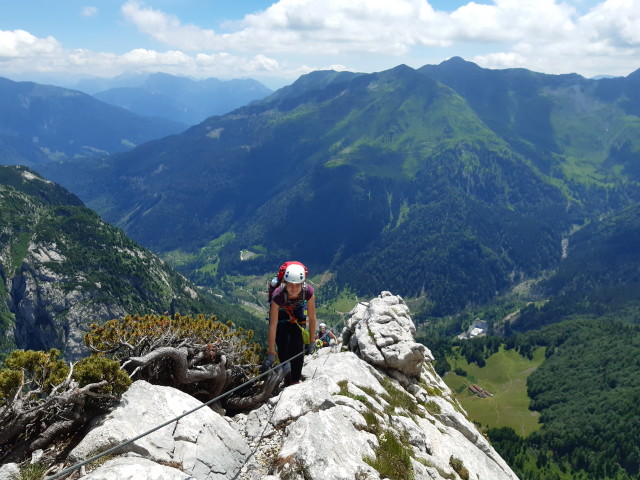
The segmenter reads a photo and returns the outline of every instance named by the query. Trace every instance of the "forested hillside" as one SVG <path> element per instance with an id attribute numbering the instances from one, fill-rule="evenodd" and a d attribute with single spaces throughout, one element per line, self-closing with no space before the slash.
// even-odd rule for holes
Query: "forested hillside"
<path id="1" fill-rule="evenodd" d="M 576 314 L 604 317 L 629 323 L 640 324 L 640 205 L 636 204 L 616 214 L 596 220 L 570 237 L 567 258 L 563 260 L 555 274 L 538 285 L 538 294 L 549 299 L 539 307 L 531 305 L 524 309 L 512 328 L 518 331 L 524 331 L 539 328 L 547 324 L 560 322 Z"/>
<path id="2" fill-rule="evenodd" d="M 485 426 L 486 432 L 496 448 L 522 479 L 556 480 L 565 479 L 636 479 L 640 471 L 640 450 L 637 440 L 640 430 L 640 405 L 637 400 L 640 393 L 640 326 L 617 321 L 608 316 L 581 315 L 574 313 L 557 323 L 523 334 L 513 335 L 505 339 L 485 337 L 459 343 L 459 347 L 469 361 L 484 365 L 484 359 L 496 352 L 499 345 L 518 351 L 522 355 L 530 357 L 534 349 L 543 346 L 546 350 L 546 360 L 528 377 L 527 392 L 531 401 L 529 408 L 540 413 L 540 428 L 524 439 L 513 428 Z"/>
<path id="3" fill-rule="evenodd" d="M 484 92 L 500 99 L 494 112 L 479 109 L 480 99 L 468 98 L 428 74 L 403 66 L 375 74 L 316 72 L 258 102 L 221 117 L 212 118 L 180 135 L 147 144 L 130 153 L 100 161 L 99 167 L 90 162 L 49 165 L 42 172 L 69 187 L 107 219 L 153 250 L 198 258 L 198 250 L 215 241 L 217 256 L 202 256 L 201 262 L 176 267 L 210 285 L 221 285 L 227 275 L 265 274 L 284 257 L 303 258 L 315 272 L 331 271 L 336 291 L 348 286 L 364 295 L 388 289 L 409 297 L 422 296 L 432 314 L 454 312 L 465 305 L 484 302 L 517 283 L 558 265 L 562 254 L 562 242 L 572 229 L 611 209 L 628 205 L 638 193 L 637 181 L 628 171 L 613 167 L 620 138 L 627 138 L 632 152 L 634 121 L 621 107 L 617 96 L 607 103 L 595 96 L 599 83 L 576 76 L 558 78 L 519 70 L 514 81 L 510 71 L 491 72 L 493 77 L 503 78 L 504 92 L 492 86 L 495 78 L 484 81 Z M 596 152 L 580 141 L 567 145 L 567 125 L 561 119 L 577 116 L 582 135 L 598 135 L 602 145 Z M 464 76 L 473 63 L 451 61 L 435 68 L 452 69 Z M 606 134 L 592 121 L 605 109 L 613 122 Z M 575 89 L 582 89 L 589 103 L 576 105 Z M 284 241 L 282 231 L 295 232 Z M 239 259 L 241 249 L 252 253 Z M 531 143 L 538 137 L 547 139 L 539 144 Z M 577 161 L 588 154 L 589 161 Z"/>
<path id="4" fill-rule="evenodd" d="M 639 205 L 634 205 L 617 214 L 595 220 L 570 236 L 564 258 L 556 272 L 535 285 L 528 296 L 507 296 L 499 303 L 460 315 L 452 324 L 462 329 L 461 323 L 477 315 L 490 323 L 492 332 L 501 332 L 504 336 L 494 336 L 451 342 L 452 334 L 442 319 L 430 318 L 431 330 L 422 340 L 437 354 L 439 373 L 449 370 L 446 359 L 456 348 L 470 362 L 483 366 L 488 357 L 496 353 L 500 344 L 529 358 L 536 347 L 544 347 L 546 359 L 528 378 L 527 392 L 531 402 L 529 408 L 540 412 L 541 429 L 526 438 L 521 438 L 510 428 L 490 428 L 486 431 L 500 452 L 523 479 L 635 479 L 640 472 L 640 451 L 637 440 L 640 433 L 640 335 L 640 293 Z"/>
<path id="5" fill-rule="evenodd" d="M 156 256 L 126 237 L 122 231 L 104 223 L 94 212 L 84 207 L 79 199 L 59 186 L 38 176 L 24 167 L 0 167 L 0 230 L 1 234 L 0 267 L 2 272 L 0 312 L 1 354 L 16 348 L 47 350 L 55 347 L 70 357 L 79 355 L 83 347 L 82 336 L 89 324 L 123 316 L 127 314 L 168 313 L 183 313 L 222 314 L 226 319 L 246 326 L 249 317 L 240 310 L 215 302 L 180 275 L 170 269 Z"/>

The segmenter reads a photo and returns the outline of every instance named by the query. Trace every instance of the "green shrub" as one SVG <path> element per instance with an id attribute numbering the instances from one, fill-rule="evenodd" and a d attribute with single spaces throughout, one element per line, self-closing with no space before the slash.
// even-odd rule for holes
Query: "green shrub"
<path id="1" fill-rule="evenodd" d="M 383 397 L 389 404 L 389 408 L 386 410 L 391 410 L 397 408 L 403 409 L 412 414 L 424 417 L 424 414 L 418 406 L 415 398 L 404 391 L 394 386 L 390 379 L 384 378 L 381 383 L 387 392 Z M 392 411 L 387 411 L 386 413 L 392 414 Z"/>
<path id="2" fill-rule="evenodd" d="M 52 348 L 49 352 L 16 350 L 10 353 L 5 361 L 5 367 L 0 372 L 0 399 L 9 399 L 14 397 L 19 389 L 27 396 L 34 392 L 31 396 L 33 400 L 40 401 L 50 394 L 55 386 L 61 384 L 67 377 L 71 369 L 64 360 L 59 359 L 60 351 Z M 125 392 L 131 384 L 131 380 L 125 371 L 121 370 L 119 362 L 98 356 L 92 356 L 83 359 L 74 365 L 72 379 L 77 381 L 80 387 L 106 380 L 107 384 L 93 392 L 100 394 L 118 396 Z"/>
<path id="3" fill-rule="evenodd" d="M 97 393 L 118 396 L 125 392 L 131 384 L 131 380 L 125 371 L 120 368 L 120 364 L 116 361 L 103 357 L 94 355 L 83 359 L 74 366 L 73 378 L 82 386 L 89 384 L 107 380 L 107 385 L 95 391 Z"/>
<path id="4" fill-rule="evenodd" d="M 469 480 L 469 474 L 468 470 L 464 466 L 463 461 L 451 455 L 449 462 L 450 465 L 457 474 L 464 480 Z"/>
<path id="5" fill-rule="evenodd" d="M 12 398 L 20 387 L 24 392 L 37 391 L 39 395 L 48 394 L 54 386 L 61 383 L 67 376 L 70 369 L 64 360 L 59 359 L 60 351 L 52 348 L 49 352 L 16 350 L 10 353 L 4 362 L 5 368 L 0 371 L 0 399 Z"/>
<path id="6" fill-rule="evenodd" d="M 108 352 L 109 356 L 120 361 L 133 356 L 143 356 L 159 347 L 176 347 L 186 345 L 211 345 L 215 349 L 223 351 L 229 363 L 240 364 L 258 364 L 261 346 L 253 341 L 253 331 L 242 328 L 235 328 L 231 322 L 224 323 L 217 320 L 215 316 L 207 317 L 201 314 L 194 316 L 176 314 L 172 316 L 159 315 L 127 316 L 121 319 L 110 320 L 103 325 L 91 324 L 89 332 L 84 337 L 85 344 L 95 352 Z"/>
<path id="7" fill-rule="evenodd" d="M 436 415 L 441 413 L 441 408 L 439 404 L 437 402 L 433 401 L 426 401 L 424 405 L 428 412 L 433 415 Z"/>
<path id="8" fill-rule="evenodd" d="M 380 473 L 381 478 L 387 478 L 391 480 L 412 480 L 414 476 L 411 460 L 411 447 L 405 447 L 398 438 L 391 431 L 384 431 L 378 435 L 379 444 L 375 451 L 375 458 L 365 458 L 364 461 Z"/>
<path id="9" fill-rule="evenodd" d="M 20 476 L 15 480 L 40 480 L 43 478 L 47 468 L 46 466 L 38 463 L 33 464 L 27 464 L 20 467 Z"/>

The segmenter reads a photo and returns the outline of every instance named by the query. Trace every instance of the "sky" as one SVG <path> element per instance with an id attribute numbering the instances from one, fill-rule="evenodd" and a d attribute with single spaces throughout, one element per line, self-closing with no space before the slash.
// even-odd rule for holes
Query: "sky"
<path id="1" fill-rule="evenodd" d="M 27 80 L 62 85 L 81 78 L 112 78 L 125 73 L 163 72 L 195 79 L 255 78 L 273 89 L 285 85 L 310 71 L 331 69 L 370 73 L 404 64 L 414 68 L 438 64 L 456 55 L 489 69 L 522 68 L 549 74 L 577 73 L 589 78 L 600 75 L 625 76 L 640 68 L 640 0 L 480 0 L 474 2 L 455 0 L 176 0 L 3 0 L 0 4 L 0 76 L 17 81 Z"/>

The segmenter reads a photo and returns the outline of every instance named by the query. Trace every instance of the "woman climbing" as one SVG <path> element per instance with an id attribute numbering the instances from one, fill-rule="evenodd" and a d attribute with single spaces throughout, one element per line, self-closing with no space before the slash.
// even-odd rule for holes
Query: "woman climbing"
<path id="1" fill-rule="evenodd" d="M 304 359 L 302 355 L 294 357 L 305 350 L 307 354 L 312 354 L 315 348 L 316 314 L 314 288 L 306 283 L 308 273 L 306 267 L 298 262 L 288 262 L 280 285 L 273 291 L 270 309 L 268 339 L 268 352 L 262 367 L 263 372 L 267 370 L 273 365 L 275 360 L 276 350 L 281 364 L 292 358 L 290 365 L 290 379 L 287 379 L 287 384 L 296 384 L 300 382 Z M 305 342 L 302 338 L 308 333 L 310 338 Z M 310 329 L 305 332 L 308 320 Z"/>

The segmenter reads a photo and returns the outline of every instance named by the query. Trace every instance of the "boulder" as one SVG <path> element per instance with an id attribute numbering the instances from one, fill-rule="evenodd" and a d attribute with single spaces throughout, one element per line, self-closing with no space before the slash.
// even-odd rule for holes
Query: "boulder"
<path id="1" fill-rule="evenodd" d="M 420 375 L 422 364 L 426 359 L 433 360 L 432 355 L 425 346 L 414 341 L 415 326 L 410 316 L 408 307 L 402 298 L 385 291 L 378 297 L 367 303 L 359 303 L 354 309 L 343 333 L 343 344 L 348 345 L 352 351 L 356 352 L 368 363 L 383 368 L 393 369 L 410 376 L 415 377 Z"/>
<path id="2" fill-rule="evenodd" d="M 194 480 L 194 477 L 176 468 L 159 464 L 153 461 L 131 454 L 126 454 L 128 455 L 108 460 L 98 469 L 82 477 L 83 480 L 160 480 Z"/>
<path id="3" fill-rule="evenodd" d="M 133 452 L 151 461 L 178 466 L 180 470 L 198 479 L 223 480 L 229 479 L 238 472 L 250 452 L 248 444 L 229 423 L 225 418 L 207 407 L 203 407 L 190 414 L 139 439 L 119 449 L 118 453 Z M 118 406 L 106 416 L 97 419 L 94 426 L 80 443 L 70 453 L 69 460 L 77 462 L 89 458 L 97 452 L 106 450 L 136 437 L 185 413 L 203 406 L 201 402 L 187 394 L 173 388 L 154 385 L 137 380 L 123 396 Z M 118 469 L 123 469 L 127 461 L 123 460 Z M 114 480 L 121 477 L 113 476 Z"/>

